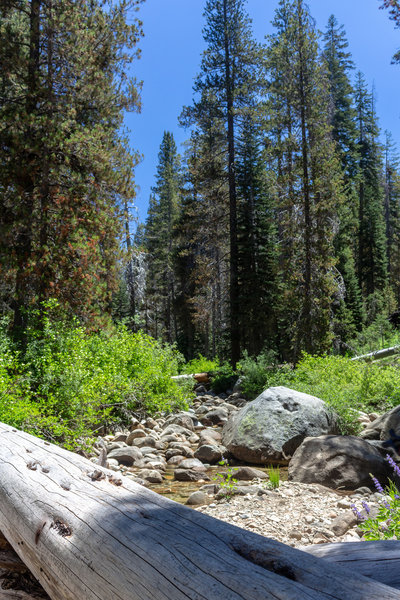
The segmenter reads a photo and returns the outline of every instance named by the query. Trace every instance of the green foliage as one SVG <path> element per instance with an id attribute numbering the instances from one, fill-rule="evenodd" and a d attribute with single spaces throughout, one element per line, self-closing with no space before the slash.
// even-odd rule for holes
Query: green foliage
<path id="1" fill-rule="evenodd" d="M 225 472 L 221 473 L 217 473 L 213 480 L 216 481 L 224 493 L 224 496 L 228 501 L 234 493 L 235 489 L 236 489 L 237 479 L 234 478 L 234 471 L 232 468 L 228 468 Z M 229 466 L 227 460 L 221 460 L 218 464 L 223 467 Z"/>
<path id="2" fill-rule="evenodd" d="M 218 371 L 220 364 L 218 359 L 213 359 L 215 360 L 208 359 L 201 354 L 199 354 L 197 358 L 191 360 L 183 365 L 180 372 L 183 374 L 191 374 L 207 372 L 208 373 Z"/>
<path id="3" fill-rule="evenodd" d="M 378 515 L 374 518 L 369 518 L 360 523 L 359 527 L 364 533 L 363 538 L 366 540 L 376 540 L 395 539 L 400 540 L 400 498 L 399 491 L 392 481 L 385 490 L 386 494 L 385 499 L 380 506 Z"/>
<path id="4" fill-rule="evenodd" d="M 18 361 L 18 355 L 13 349 L 9 339 L 5 332 L 8 324 L 4 318 L 0 324 L 0 421 L 7 423 L 18 428 L 24 428 L 39 412 L 31 400 L 31 393 L 26 376 L 21 372 Z"/>
<path id="5" fill-rule="evenodd" d="M 267 469 L 267 473 L 269 478 L 268 486 L 273 489 L 275 489 L 279 487 L 280 483 L 280 470 L 279 466 L 275 467 L 270 465 Z"/>
<path id="6" fill-rule="evenodd" d="M 212 390 L 217 394 L 225 392 L 233 387 L 234 384 L 237 379 L 237 372 L 233 370 L 233 369 L 229 363 L 223 363 L 218 369 L 215 375 L 212 379 Z"/>
<path id="7" fill-rule="evenodd" d="M 389 485 L 383 489 L 378 479 L 371 475 L 372 479 L 377 490 L 381 494 L 380 507 L 377 517 L 369 517 L 365 518 L 358 510 L 355 504 L 352 505 L 353 512 L 361 522 L 359 528 L 365 532 L 363 537 L 367 540 L 394 539 L 400 539 L 400 492 L 394 481 L 389 481 Z M 388 453 L 386 459 L 392 468 L 396 479 L 400 482 L 400 467 Z M 368 516 L 370 513 L 370 508 L 366 502 L 362 502 L 363 508 Z"/>
<path id="8" fill-rule="evenodd" d="M 244 376 L 243 389 L 252 391 L 251 399 L 262 392 L 266 388 L 274 386 L 285 386 L 320 398 L 325 401 L 338 416 L 340 429 L 345 434 L 357 433 L 359 428 L 356 422 L 356 410 L 370 411 L 375 410 L 388 410 L 400 403 L 400 371 L 394 364 L 381 365 L 376 363 L 368 363 L 361 361 L 353 361 L 349 358 L 338 356 L 313 356 L 305 354 L 294 370 L 288 365 L 279 366 L 274 368 L 269 365 L 266 357 L 262 356 L 257 359 L 246 358 L 241 364 L 241 372 Z"/>
<path id="9" fill-rule="evenodd" d="M 23 361 L 2 342 L 2 363 L 0 363 L 2 420 L 61 443 L 67 447 L 76 447 L 83 444 L 99 430 L 126 421 L 132 411 L 141 414 L 187 407 L 188 392 L 170 378 L 178 372 L 181 357 L 173 347 L 163 344 L 140 332 L 133 335 L 123 326 L 105 331 L 89 334 L 77 323 L 68 323 L 63 320 L 54 321 L 49 314 L 54 306 L 51 302 L 42 314 L 37 312 L 37 321 L 27 330 L 27 348 Z M 3 340 L 8 341 L 3 331 Z"/>
<path id="10" fill-rule="evenodd" d="M 274 351 L 267 351 L 260 354 L 255 358 L 250 357 L 247 352 L 244 353 L 242 359 L 238 365 L 238 369 L 242 378 L 242 382 L 241 387 L 245 397 L 252 400 L 262 392 L 266 388 L 271 386 L 269 383 L 269 377 L 274 379 L 276 375 L 276 357 Z"/>

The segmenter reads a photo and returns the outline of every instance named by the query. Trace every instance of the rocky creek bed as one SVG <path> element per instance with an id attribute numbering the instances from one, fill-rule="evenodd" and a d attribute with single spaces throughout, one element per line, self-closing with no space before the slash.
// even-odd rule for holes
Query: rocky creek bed
<path id="1" fill-rule="evenodd" d="M 240 447 L 235 436 L 236 417 L 253 407 L 238 393 L 217 396 L 199 385 L 196 399 L 189 411 L 152 418 L 133 418 L 129 428 L 98 439 L 90 457 L 93 462 L 109 468 L 159 493 L 216 518 L 295 547 L 329 543 L 362 541 L 362 535 L 351 507 L 354 502 L 361 511 L 361 502 L 367 500 L 373 516 L 378 510 L 383 497 L 361 483 L 363 479 L 357 477 L 360 466 L 359 445 L 367 447 L 365 470 L 369 481 L 368 469 L 380 468 L 381 435 L 386 436 L 385 427 L 398 430 L 400 409 L 385 419 L 376 414 L 355 416 L 364 425 L 364 440 L 348 437 L 349 445 L 343 450 L 343 436 L 330 435 L 335 427 L 330 418 L 319 415 L 319 432 L 315 424 L 315 399 L 311 399 L 311 434 L 315 435 L 307 440 L 319 441 L 323 448 L 331 446 L 327 459 L 317 446 L 312 449 L 316 470 L 311 465 L 297 469 L 305 481 L 297 481 L 289 469 L 307 442 L 300 440 L 293 420 L 286 429 L 292 431 L 292 439 L 275 442 L 268 460 L 263 458 L 268 449 L 262 448 L 259 458 L 254 447 Z M 6 542 L 0 538 L 0 586 L 9 590 L 6 597 L 22 600 L 48 598 Z M 284 419 L 299 412 L 295 392 L 281 388 L 273 388 L 271 407 Z M 284 463 L 280 468 L 280 486 L 273 490 L 266 465 Z M 293 448 L 293 438 L 299 448 L 291 462 L 284 449 Z M 249 464 L 239 458 L 247 454 L 257 459 L 258 464 Z M 318 478 L 322 481 L 329 481 L 329 487 L 306 479 Z M 356 453 L 353 457 L 344 455 L 349 450 Z M 349 469 L 354 461 L 356 471 Z M 283 408 L 275 401 L 278 396 Z M 223 445 L 228 439 L 230 448 Z"/>

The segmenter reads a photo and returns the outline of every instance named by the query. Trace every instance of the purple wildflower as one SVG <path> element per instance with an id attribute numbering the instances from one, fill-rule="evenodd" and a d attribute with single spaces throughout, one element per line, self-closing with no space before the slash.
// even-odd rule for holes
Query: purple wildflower
<path id="1" fill-rule="evenodd" d="M 363 521 L 364 519 L 364 517 L 357 508 L 355 504 L 351 504 L 351 507 L 353 512 L 359 521 Z"/>
<path id="2" fill-rule="evenodd" d="M 370 508 L 367 503 L 366 501 L 362 501 L 362 505 L 368 515 L 370 512 Z"/>
<path id="3" fill-rule="evenodd" d="M 399 478 L 400 476 L 400 468 L 397 464 L 388 453 L 386 456 L 386 459 L 390 465 L 393 469 L 395 473 Z"/>
<path id="4" fill-rule="evenodd" d="M 384 490 L 380 483 L 379 482 L 377 478 L 373 477 L 372 476 L 372 480 L 375 486 L 375 487 L 379 493 L 384 494 Z"/>
<path id="5" fill-rule="evenodd" d="M 394 497 L 396 500 L 400 500 L 400 495 L 396 494 L 395 493 Z"/>

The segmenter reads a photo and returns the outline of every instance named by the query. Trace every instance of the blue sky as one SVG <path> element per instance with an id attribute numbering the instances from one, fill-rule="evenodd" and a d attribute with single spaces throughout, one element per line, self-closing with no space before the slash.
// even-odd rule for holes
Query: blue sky
<path id="1" fill-rule="evenodd" d="M 142 58 L 133 65 L 135 76 L 144 82 L 142 98 L 143 106 L 141 114 L 129 114 L 125 120 L 130 133 L 131 146 L 145 156 L 136 170 L 136 181 L 138 188 L 136 203 L 141 221 L 145 220 L 151 187 L 154 183 L 159 148 L 164 130 L 172 131 L 180 149 L 180 144 L 188 138 L 188 133 L 177 125 L 177 120 L 183 106 L 191 103 L 193 79 L 198 71 L 204 45 L 202 37 L 204 0 L 146 0 L 139 13 L 144 25 L 145 38 L 141 41 Z M 364 73 L 369 84 L 375 84 L 377 99 L 377 110 L 382 130 L 390 129 L 400 149 L 400 65 L 391 65 L 391 57 L 400 46 L 400 32 L 388 18 L 388 12 L 379 10 L 380 0 L 309 0 L 308 4 L 319 29 L 324 31 L 329 17 L 332 12 L 345 27 L 356 68 Z M 279 0 L 247 0 L 247 10 L 253 21 L 253 28 L 256 39 L 263 42 L 265 35 L 272 32 L 271 22 Z"/>

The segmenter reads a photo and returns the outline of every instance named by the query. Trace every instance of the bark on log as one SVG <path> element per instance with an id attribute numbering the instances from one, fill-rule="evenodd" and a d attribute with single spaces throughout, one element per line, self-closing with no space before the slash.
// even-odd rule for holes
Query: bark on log
<path id="1" fill-rule="evenodd" d="M 171 501 L 124 478 L 120 486 L 114 472 L 98 466 L 83 458 L 0 423 L 0 529 L 53 600 L 261 600 L 324 600 L 400 600 L 400 592 L 359 574 L 278 542 L 238 528 Z"/>
<path id="2" fill-rule="evenodd" d="M 343 566 L 390 586 L 400 590 L 400 541 L 394 540 L 377 541 L 325 544 L 305 547 L 304 551 L 333 563 Z"/>
<path id="3" fill-rule="evenodd" d="M 198 383 L 204 383 L 208 384 L 210 381 L 208 373 L 198 373 L 196 374 L 186 374 L 174 376 L 171 377 L 171 379 L 176 380 L 186 380 L 193 379 Z"/>
<path id="4" fill-rule="evenodd" d="M 350 360 L 356 361 L 359 360 L 372 361 L 390 357 L 400 353 L 400 346 L 396 346 L 394 347 L 388 348 L 372 352 L 367 354 L 354 357 Z"/>

